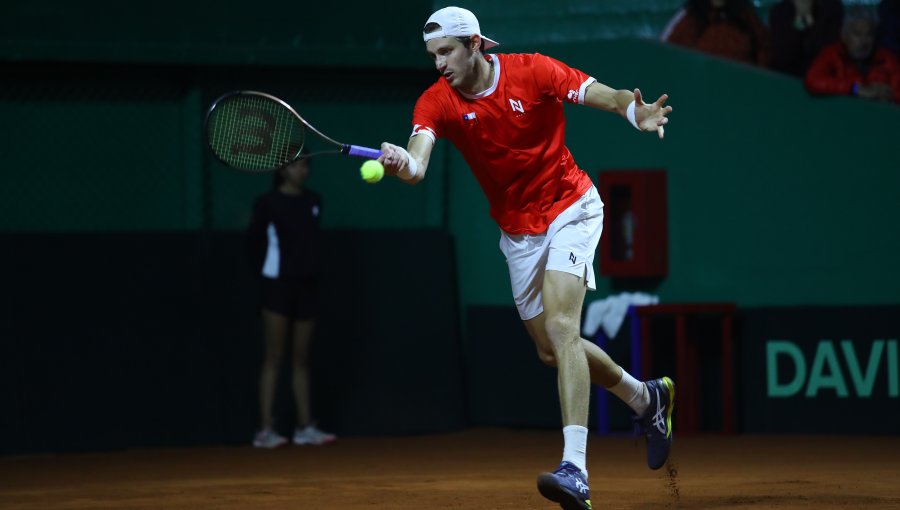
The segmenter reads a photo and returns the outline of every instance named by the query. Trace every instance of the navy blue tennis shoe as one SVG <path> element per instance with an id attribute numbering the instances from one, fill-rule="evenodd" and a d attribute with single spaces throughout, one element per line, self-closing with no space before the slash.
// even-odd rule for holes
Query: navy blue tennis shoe
<path id="1" fill-rule="evenodd" d="M 648 467 L 655 470 L 663 466 L 667 460 L 672 446 L 672 430 L 671 419 L 674 406 L 675 390 L 674 383 L 668 376 L 646 382 L 650 397 L 650 404 L 642 416 L 635 419 L 646 438 Z"/>
<path id="2" fill-rule="evenodd" d="M 540 494 L 553 502 L 559 503 L 564 510 L 591 510 L 590 491 L 585 475 L 578 467 L 567 461 L 563 461 L 553 473 L 543 473 L 538 476 L 537 483 Z"/>

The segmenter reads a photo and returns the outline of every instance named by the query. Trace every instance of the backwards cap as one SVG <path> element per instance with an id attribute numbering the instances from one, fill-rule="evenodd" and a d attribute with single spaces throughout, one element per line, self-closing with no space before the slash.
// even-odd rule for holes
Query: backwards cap
<path id="1" fill-rule="evenodd" d="M 484 40 L 484 49 L 488 49 L 499 45 L 499 43 L 482 35 L 480 30 L 480 26 L 478 20 L 472 12 L 466 9 L 458 7 L 445 7 L 433 13 L 426 22 L 426 26 L 431 23 L 437 23 L 441 28 L 431 33 L 423 33 L 424 41 L 426 42 L 432 39 L 443 37 L 466 37 L 474 35 L 478 35 Z"/>

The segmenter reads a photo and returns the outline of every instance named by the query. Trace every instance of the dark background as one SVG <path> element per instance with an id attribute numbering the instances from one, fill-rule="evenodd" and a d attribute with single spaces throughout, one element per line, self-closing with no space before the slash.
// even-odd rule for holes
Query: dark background
<path id="1" fill-rule="evenodd" d="M 0 296 L 0 452 L 12 453 L 248 442 L 256 425 L 256 377 L 262 349 L 252 281 L 243 256 L 243 233 L 254 197 L 271 187 L 270 177 L 237 173 L 218 165 L 204 148 L 201 123 L 208 104 L 225 91 L 241 88 L 269 91 L 286 99 L 318 128 L 344 141 L 370 146 L 407 139 L 414 101 L 436 78 L 417 31 L 437 3 L 405 0 L 388 10 L 361 2 L 333 5 L 276 1 L 230 7 L 205 3 L 141 2 L 128 4 L 8 1 L 0 19 L 0 115 L 4 120 L 0 148 Z M 602 170 L 664 169 L 667 174 L 669 270 L 665 278 L 650 283 L 601 279 L 587 302 L 621 290 L 652 291 L 663 302 L 735 302 L 737 307 L 740 432 L 897 432 L 897 398 L 764 401 L 764 342 L 784 337 L 807 345 L 823 338 L 852 338 L 858 353 L 869 353 L 873 339 L 900 338 L 900 272 L 897 267 L 900 169 L 896 155 L 898 107 L 843 98 L 810 99 L 799 80 L 666 46 L 652 39 L 681 2 L 575 2 L 560 6 L 534 1 L 471 6 L 503 52 L 538 51 L 559 58 L 617 88 L 641 87 L 647 97 L 667 92 L 675 108 L 665 141 L 636 133 L 619 117 L 568 107 L 567 146 L 594 180 Z M 372 187 L 357 179 L 358 162 L 337 158 L 316 160 L 309 185 L 323 195 L 328 261 L 324 310 L 314 347 L 316 408 L 323 425 L 345 436 L 426 433 L 480 425 L 554 428 L 560 425 L 553 370 L 540 364 L 511 303 L 507 273 L 482 193 L 457 152 L 439 141 L 425 182 L 413 188 L 390 179 Z M 719 352 L 703 350 L 702 430 L 716 431 Z M 614 398 L 611 411 L 615 431 L 628 431 L 628 412 Z M 293 426 L 289 397 L 279 399 L 278 427 Z M 609 349 L 627 367 L 627 336 L 619 336 Z M 831 412 L 884 419 L 818 420 L 807 417 Z M 671 352 L 659 347 L 661 369 L 671 370 Z M 656 325 L 659 345 L 667 345 L 668 326 Z M 690 333 L 704 339 L 712 333 L 700 324 Z"/>

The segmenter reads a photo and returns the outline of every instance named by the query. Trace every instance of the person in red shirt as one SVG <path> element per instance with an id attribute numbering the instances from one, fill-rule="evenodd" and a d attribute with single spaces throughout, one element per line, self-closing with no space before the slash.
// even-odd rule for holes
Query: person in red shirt
<path id="1" fill-rule="evenodd" d="M 847 12 L 842 31 L 842 41 L 823 48 L 808 70 L 805 77 L 805 86 L 810 93 L 816 95 L 850 95 L 871 100 L 900 102 L 900 62 L 889 50 L 875 45 L 876 22 L 872 15 L 864 9 L 856 9 Z"/>
<path id="2" fill-rule="evenodd" d="M 687 0 L 682 8 L 668 23 L 661 36 L 661 40 L 715 56 L 765 67 L 769 65 L 771 58 L 771 45 L 769 32 L 747 0 Z"/>
<path id="3" fill-rule="evenodd" d="M 600 347 L 580 337 L 580 319 L 586 288 L 595 289 L 593 259 L 602 229 L 603 204 L 588 175 L 578 167 L 565 144 L 564 103 L 581 104 L 621 115 L 640 131 L 656 132 L 661 140 L 672 108 L 664 105 L 668 96 L 646 105 L 639 90 L 615 90 L 553 58 L 538 54 L 482 54 L 499 43 L 483 36 L 473 13 L 454 6 L 437 10 L 422 29 L 426 47 L 442 77 L 419 97 L 413 113 L 413 130 L 406 148 L 385 142 L 381 147 L 386 172 L 412 184 L 423 180 L 436 138 L 447 138 L 459 149 L 488 198 L 491 215 L 500 227 L 500 247 L 507 260 L 515 302 L 520 315 L 544 363 L 557 367 L 564 440 L 563 461 L 554 472 L 540 474 L 537 485 L 542 495 L 568 509 L 591 509 L 586 462 L 587 422 L 591 381 L 608 389 L 632 407 L 643 423 L 648 445 L 648 463 L 654 470 L 665 464 L 671 443 L 671 413 L 674 400 L 674 383 L 666 377 L 641 383 L 622 369 Z"/>

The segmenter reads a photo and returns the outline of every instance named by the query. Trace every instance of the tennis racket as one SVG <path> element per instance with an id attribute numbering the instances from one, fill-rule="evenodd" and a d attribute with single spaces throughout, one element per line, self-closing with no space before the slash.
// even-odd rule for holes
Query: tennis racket
<path id="1" fill-rule="evenodd" d="M 381 150 L 341 143 L 325 135 L 314 127 L 286 102 L 272 95 L 255 91 L 234 91 L 226 94 L 215 100 L 208 110 L 205 121 L 205 129 L 208 146 L 219 161 L 235 169 L 250 172 L 264 172 L 273 171 L 292 161 L 322 154 L 340 154 L 367 159 L 375 159 L 381 156 Z M 337 148 L 333 149 L 302 155 L 308 129 Z"/>

